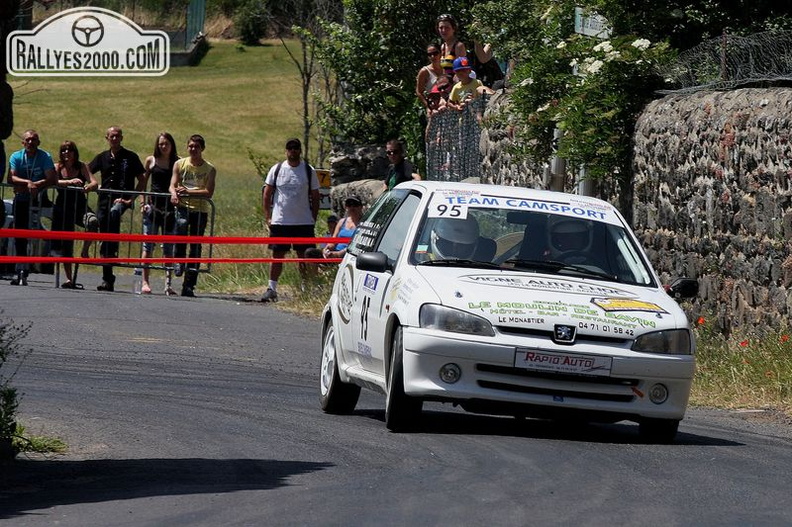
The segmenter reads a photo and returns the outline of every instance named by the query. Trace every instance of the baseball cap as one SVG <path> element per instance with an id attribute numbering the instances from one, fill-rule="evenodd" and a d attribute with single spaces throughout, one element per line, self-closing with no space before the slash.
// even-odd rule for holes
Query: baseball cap
<path id="1" fill-rule="evenodd" d="M 287 140 L 285 147 L 287 150 L 290 149 L 301 149 L 301 142 L 299 139 L 295 138 L 290 138 L 292 139 Z"/>
<path id="2" fill-rule="evenodd" d="M 455 72 L 463 70 L 470 70 L 471 68 L 469 61 L 467 57 L 457 57 L 453 62 L 453 69 Z"/>
<path id="3" fill-rule="evenodd" d="M 445 70 L 452 70 L 453 68 L 454 60 L 454 56 L 452 55 L 445 55 L 441 60 L 441 67 Z"/>

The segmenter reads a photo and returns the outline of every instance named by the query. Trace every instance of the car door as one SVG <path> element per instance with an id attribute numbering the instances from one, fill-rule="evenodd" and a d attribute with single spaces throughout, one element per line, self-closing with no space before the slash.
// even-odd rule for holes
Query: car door
<path id="1" fill-rule="evenodd" d="M 366 301 L 366 308 L 370 300 L 362 294 L 362 281 L 367 273 L 356 268 L 357 255 L 374 251 L 390 220 L 409 192 L 401 189 L 383 194 L 366 212 L 359 223 L 347 249 L 348 258 L 343 261 L 336 279 L 338 298 L 337 306 L 338 318 L 338 325 L 336 329 L 344 359 L 343 362 L 352 367 L 361 367 L 361 361 L 369 362 L 370 350 L 365 346 L 359 346 L 360 318 L 365 309 L 359 304 Z"/>
<path id="2" fill-rule="evenodd" d="M 413 192 L 406 195 L 395 210 L 373 249 L 387 255 L 388 269 L 383 272 L 363 271 L 358 280 L 354 303 L 356 311 L 352 316 L 353 331 L 357 340 L 356 345 L 360 354 L 360 363 L 363 369 L 384 376 L 384 353 L 389 340 L 386 332 L 387 319 L 390 314 L 385 305 L 386 294 L 394 277 L 399 274 L 399 269 L 395 267 L 404 248 L 410 245 L 408 235 L 415 216 L 418 212 L 421 199 L 419 193 Z"/>

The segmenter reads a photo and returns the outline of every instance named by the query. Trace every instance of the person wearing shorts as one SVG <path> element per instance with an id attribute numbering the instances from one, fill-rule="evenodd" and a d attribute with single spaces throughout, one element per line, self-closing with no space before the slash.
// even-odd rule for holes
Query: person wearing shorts
<path id="1" fill-rule="evenodd" d="M 271 238 L 315 238 L 315 224 L 320 205 L 319 183 L 316 173 L 301 157 L 301 141 L 293 137 L 286 142 L 286 160 L 275 165 L 268 172 L 262 194 L 262 202 L 266 224 Z M 304 258 L 306 249 L 316 246 L 312 244 L 295 244 L 285 239 L 283 243 L 270 244 L 273 259 L 283 259 L 289 250 L 294 249 L 298 258 Z M 273 262 L 270 266 L 268 286 L 261 300 L 263 302 L 277 302 L 277 283 L 283 269 L 283 262 Z M 304 263 L 299 263 L 300 275 L 305 278 L 307 270 Z"/>

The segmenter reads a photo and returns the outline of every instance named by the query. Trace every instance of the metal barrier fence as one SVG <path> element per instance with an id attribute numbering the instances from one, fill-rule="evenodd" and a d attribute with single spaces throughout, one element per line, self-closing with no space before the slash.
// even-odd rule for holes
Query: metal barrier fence
<path id="1" fill-rule="evenodd" d="M 2 228 L 28 228 L 33 230 L 60 231 L 73 231 L 77 228 L 91 232 L 105 232 L 129 235 L 142 233 L 144 216 L 139 206 L 139 197 L 145 196 L 153 203 L 170 203 L 170 194 L 162 193 L 108 190 L 102 189 L 86 195 L 80 187 L 50 188 L 40 193 L 38 199 L 28 201 L 26 213 L 29 220 L 28 225 L 19 225 L 14 221 L 13 198 L 13 186 L 0 182 L 0 194 L 4 203 L 4 217 Z M 55 240 L 41 239 L 31 236 L 27 242 L 27 256 L 67 256 L 78 253 L 81 258 L 116 257 L 127 260 L 134 260 L 140 256 L 143 243 L 129 240 L 120 242 L 108 241 L 92 244 L 90 240 Z M 151 210 L 150 215 L 161 215 L 158 222 L 165 226 L 172 225 L 173 229 L 162 229 L 162 234 L 187 235 L 190 225 L 179 209 L 174 207 L 163 210 Z M 0 230 L 0 256 L 17 256 L 17 246 L 24 250 L 24 245 L 17 242 L 18 238 L 7 238 Z M 209 209 L 207 214 L 206 235 L 214 237 L 215 205 L 212 199 L 191 196 L 190 201 L 206 201 Z M 163 270 L 172 268 L 172 263 L 155 261 L 147 263 L 112 262 L 119 267 L 144 267 Z M 48 274 L 58 274 L 52 263 L 32 263 L 34 272 Z M 180 258 L 186 256 L 188 243 L 175 244 L 173 257 Z M 132 199 L 133 206 L 128 207 L 113 203 L 116 198 Z M 206 266 L 198 269 L 199 273 L 210 273 L 212 262 L 206 262 Z M 0 268 L 0 273 L 8 274 L 14 271 L 6 265 Z M 209 243 L 207 259 L 213 257 L 213 244 Z M 198 250 L 191 247 L 190 255 Z"/>
<path id="2" fill-rule="evenodd" d="M 472 177 L 479 177 L 481 173 L 481 156 L 480 151 L 481 121 L 488 97 L 483 95 L 470 102 L 463 111 L 447 109 L 429 117 L 426 133 L 426 143 L 427 163 L 426 167 L 427 179 L 432 180 L 457 182 Z"/>

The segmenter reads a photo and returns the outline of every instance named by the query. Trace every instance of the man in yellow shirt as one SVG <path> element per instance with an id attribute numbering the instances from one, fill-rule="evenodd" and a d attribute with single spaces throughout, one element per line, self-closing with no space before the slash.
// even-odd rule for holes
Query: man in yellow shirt
<path id="1" fill-rule="evenodd" d="M 190 137 L 187 144 L 189 157 L 180 159 L 175 163 L 170 186 L 171 202 L 177 206 L 176 230 L 179 235 L 204 236 L 210 210 L 210 202 L 215 188 L 216 168 L 202 157 L 205 146 L 205 140 L 201 135 L 195 134 Z M 194 289 L 197 283 L 199 263 L 187 263 L 181 296 L 194 297 Z M 201 243 L 190 243 L 189 258 L 201 258 Z M 175 251 L 175 258 L 184 258 L 186 254 L 186 244 L 177 244 Z M 180 276 L 184 268 L 183 264 L 176 264 L 176 275 Z"/>

